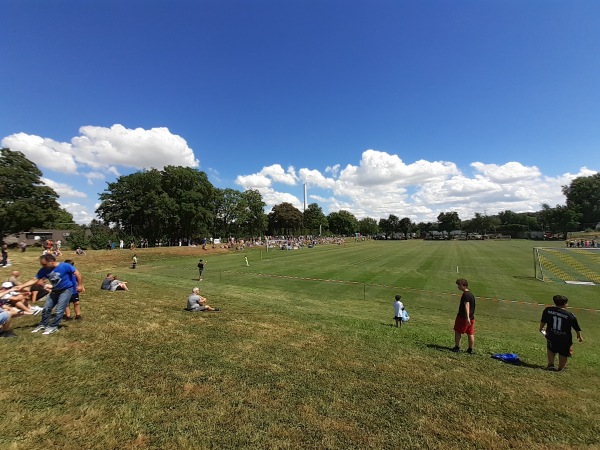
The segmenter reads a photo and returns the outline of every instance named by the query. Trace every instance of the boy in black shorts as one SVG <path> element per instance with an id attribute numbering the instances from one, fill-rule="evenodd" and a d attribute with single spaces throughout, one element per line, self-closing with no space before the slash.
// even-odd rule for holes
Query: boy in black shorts
<path id="1" fill-rule="evenodd" d="M 543 312 L 539 328 L 540 332 L 546 336 L 547 344 L 548 370 L 556 370 L 560 371 L 564 369 L 568 359 L 572 354 L 572 342 L 573 344 L 571 329 L 575 329 L 579 342 L 582 342 L 581 329 L 574 314 L 566 310 L 566 306 L 568 301 L 567 297 L 560 295 L 555 295 L 553 299 L 555 306 L 545 308 Z M 559 353 L 559 364 L 557 369 L 555 369 L 554 363 L 556 353 Z"/>

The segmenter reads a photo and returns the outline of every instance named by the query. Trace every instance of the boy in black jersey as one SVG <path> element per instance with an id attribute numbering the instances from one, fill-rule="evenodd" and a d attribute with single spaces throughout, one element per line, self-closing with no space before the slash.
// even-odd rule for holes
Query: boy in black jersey
<path id="1" fill-rule="evenodd" d="M 545 334 L 547 341 L 548 370 L 556 370 L 560 371 L 564 368 L 567 362 L 567 358 L 571 356 L 572 352 L 572 336 L 571 329 L 575 329 L 579 342 L 583 341 L 581 333 L 581 329 L 574 314 L 566 310 L 566 306 L 568 301 L 567 297 L 560 295 L 556 295 L 552 298 L 556 306 L 544 308 L 539 329 L 541 333 Z M 555 369 L 554 363 L 556 352 L 559 354 L 559 364 L 557 369 Z"/>

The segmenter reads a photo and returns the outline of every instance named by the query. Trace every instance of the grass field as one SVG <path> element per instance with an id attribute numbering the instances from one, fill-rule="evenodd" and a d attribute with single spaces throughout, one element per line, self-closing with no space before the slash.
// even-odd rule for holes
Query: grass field
<path id="1" fill-rule="evenodd" d="M 22 317 L 13 323 L 18 339 L 0 339 L 3 366 L 1 382 L 0 448 L 15 449 L 379 448 L 468 449 L 600 448 L 600 311 L 600 287 L 542 283 L 533 277 L 532 241 L 438 241 L 352 242 L 295 251 L 252 251 L 212 254 L 193 248 L 138 249 L 139 268 L 130 270 L 131 251 L 97 251 L 76 259 L 88 292 L 81 295 L 83 321 L 64 322 L 60 332 L 50 336 L 29 333 L 38 319 Z M 537 331 L 542 309 L 557 292 L 567 296 L 583 330 L 584 342 L 574 344 L 574 356 L 563 373 L 545 372 L 545 340 Z M 477 299 L 476 354 L 452 353 L 454 320 L 460 299 L 454 281 L 458 276 L 467 278 Z M 187 313 L 182 310 L 189 291 L 197 284 L 220 313 Z M 26 280 L 38 269 L 37 253 L 9 254 Z M 403 328 L 392 327 L 394 294 L 400 293 L 412 318 Z M 110 271 L 129 281 L 130 292 L 99 291 L 100 281 Z M 492 353 L 518 352 L 523 364 L 515 367 L 490 358 Z M 196 264 L 200 256 L 207 260 L 204 280 L 198 284 Z M 246 268 L 243 255 L 248 255 L 250 266 Z"/>

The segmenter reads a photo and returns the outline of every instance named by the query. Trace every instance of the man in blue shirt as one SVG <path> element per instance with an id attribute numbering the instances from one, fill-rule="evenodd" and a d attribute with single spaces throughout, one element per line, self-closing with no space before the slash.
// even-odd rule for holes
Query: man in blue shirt
<path id="1" fill-rule="evenodd" d="M 32 332 L 36 333 L 42 330 L 44 335 L 48 335 L 57 332 L 65 310 L 68 305 L 72 295 L 76 292 L 85 292 L 80 272 L 73 266 L 69 264 L 57 262 L 55 256 L 51 254 L 45 254 L 40 257 L 40 262 L 41 268 L 34 279 L 28 281 L 18 286 L 19 290 L 37 283 L 41 285 L 42 279 L 47 281 L 46 287 L 51 290 L 43 309 L 41 322 Z M 51 316 L 51 311 L 56 305 L 56 313 L 52 323 L 48 326 Z"/>

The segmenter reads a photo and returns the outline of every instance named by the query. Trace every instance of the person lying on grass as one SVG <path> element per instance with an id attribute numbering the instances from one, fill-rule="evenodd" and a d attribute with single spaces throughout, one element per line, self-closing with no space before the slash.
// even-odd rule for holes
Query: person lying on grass
<path id="1" fill-rule="evenodd" d="M 127 286 L 127 282 L 118 279 L 118 276 L 114 275 L 113 280 L 110 285 L 110 291 L 115 291 L 120 290 L 129 291 L 129 289 Z"/>
<path id="2" fill-rule="evenodd" d="M 192 294 L 188 297 L 187 304 L 187 310 L 192 312 L 213 311 L 220 311 L 220 308 L 214 308 L 206 304 L 206 298 L 202 297 L 199 293 L 199 287 L 193 287 Z"/>

